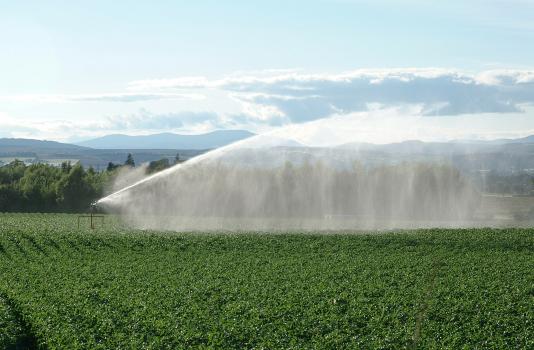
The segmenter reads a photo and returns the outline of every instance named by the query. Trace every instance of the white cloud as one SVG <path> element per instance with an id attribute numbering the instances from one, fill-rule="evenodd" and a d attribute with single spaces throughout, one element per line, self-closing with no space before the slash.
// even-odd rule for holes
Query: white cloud
<path id="1" fill-rule="evenodd" d="M 146 104 L 152 112 L 132 106 L 116 105 L 114 115 L 91 117 L 90 121 L 83 121 L 84 117 L 69 116 L 71 105 L 59 110 L 65 117 L 52 120 L 49 112 L 46 122 L 28 122 L 20 119 L 8 121 L 0 115 L 0 130 L 10 130 L 8 134 L 22 137 L 46 137 L 65 140 L 75 133 L 79 139 L 117 132 L 135 134 L 169 131 L 180 132 L 199 132 L 228 128 L 244 128 L 256 132 L 284 126 L 318 120 L 329 121 L 344 115 L 358 115 L 368 113 L 378 118 L 391 115 L 380 111 L 393 111 L 401 118 L 423 117 L 424 123 L 431 119 L 447 120 L 454 119 L 458 129 L 467 116 L 494 116 L 522 123 L 521 119 L 514 119 L 510 116 L 525 116 L 532 119 L 534 102 L 534 70 L 488 70 L 476 73 L 463 72 L 455 69 L 425 68 L 403 68 L 399 69 L 363 69 L 333 74 L 309 74 L 296 70 L 280 70 L 236 73 L 220 79 L 210 79 L 203 77 L 192 77 L 135 81 L 128 85 L 129 92 L 108 94 L 34 95 L 0 96 L 0 100 L 14 99 L 23 105 L 27 102 L 105 102 L 156 101 Z M 201 102 L 163 102 L 163 100 L 200 99 L 205 97 Z M 495 133 L 509 122 L 494 121 Z M 534 122 L 526 121 L 522 126 L 532 129 Z M 429 116 L 449 116 L 446 118 L 429 118 Z M 103 110 L 110 110 L 106 104 Z"/>
<path id="2" fill-rule="evenodd" d="M 207 78 L 203 77 L 179 77 L 181 78 L 167 79 L 153 79 L 133 81 L 128 84 L 128 89 L 136 91 L 143 91 L 156 89 L 177 88 L 198 88 L 209 87 L 211 83 Z"/>
<path id="3" fill-rule="evenodd" d="M 106 130 L 146 130 L 150 131 L 159 130 L 175 130 L 187 126 L 192 126 L 206 122 L 217 123 L 219 119 L 218 115 L 212 112 L 192 112 L 186 111 L 174 113 L 156 114 L 141 108 L 137 113 L 126 115 L 119 115 L 107 117 L 100 123 L 99 128 Z"/>
<path id="4" fill-rule="evenodd" d="M 81 94 L 63 95 L 59 94 L 53 95 L 42 94 L 8 95 L 0 96 L 0 100 L 19 102 L 55 103 L 76 102 L 135 102 L 157 100 L 180 99 L 195 100 L 204 99 L 203 95 L 196 93 L 165 93 L 161 92 L 149 93 L 131 93 L 114 93 L 92 94 Z"/>
<path id="5" fill-rule="evenodd" d="M 498 70 L 490 70 L 479 73 L 476 77 L 476 81 L 484 84 L 497 86 L 502 85 L 510 85 L 519 84 L 534 83 L 534 70 L 512 70 L 500 69 Z"/>
<path id="6" fill-rule="evenodd" d="M 430 68 L 403 68 L 401 69 L 362 69 L 336 74 L 309 74 L 293 71 L 254 75 L 249 74 L 235 75 L 220 79 L 211 80 L 204 78 L 187 79 L 166 79 L 138 81 L 130 84 L 138 89 L 167 90 L 192 88 L 199 89 L 217 89 L 228 92 L 234 100 L 241 101 L 244 112 L 254 118 L 265 121 L 271 118 L 277 120 L 285 119 L 289 122 L 302 122 L 329 117 L 335 113 L 349 113 L 369 110 L 369 105 L 380 105 L 386 108 L 407 105 L 422 105 L 421 113 L 427 115 L 456 115 L 472 113 L 502 113 L 521 112 L 521 105 L 534 103 L 534 70 L 494 70 L 471 74 L 452 69 Z"/>
<path id="7" fill-rule="evenodd" d="M 87 138 L 113 133 L 141 134 L 178 131 L 201 132 L 224 127 L 224 123 L 220 116 L 212 112 L 196 112 L 186 111 L 174 113 L 153 113 L 141 108 L 138 112 L 129 114 L 109 116 L 88 121 L 75 121 L 60 119 L 42 121 L 28 120 L 11 117 L 5 114 L 0 114 L 0 130 L 4 130 L 0 137 L 34 138 L 67 141 L 77 141 Z"/>
<path id="8" fill-rule="evenodd" d="M 140 80 L 129 83 L 129 88 L 137 90 L 172 89 L 203 88 L 213 88 L 232 89 L 247 88 L 253 85 L 271 85 L 282 84 L 290 88 L 294 87 L 298 90 L 303 88 L 302 84 L 317 82 L 350 82 L 351 80 L 368 78 L 374 82 L 378 82 L 388 78 L 408 81 L 417 78 L 436 78 L 442 76 L 461 75 L 456 71 L 451 69 L 433 68 L 403 68 L 401 69 L 359 69 L 337 74 L 310 74 L 302 73 L 296 70 L 272 70 L 262 71 L 264 74 L 250 74 L 250 72 L 237 75 L 235 73 L 227 77 L 220 79 L 210 80 L 205 77 L 190 77 L 166 79 Z"/>

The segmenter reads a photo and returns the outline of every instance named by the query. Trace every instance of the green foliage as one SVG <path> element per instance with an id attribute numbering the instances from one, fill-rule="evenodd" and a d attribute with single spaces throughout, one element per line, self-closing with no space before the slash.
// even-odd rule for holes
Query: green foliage
<path id="1" fill-rule="evenodd" d="M 17 211 L 21 209 L 21 205 L 22 197 L 19 191 L 15 187 L 11 185 L 1 184 L 0 187 L 0 212 Z"/>
<path id="2" fill-rule="evenodd" d="M 98 193 L 95 193 L 94 189 L 87 180 L 88 176 L 81 165 L 75 165 L 68 174 L 62 177 L 58 184 L 57 192 L 58 196 L 58 202 L 63 209 L 71 211 L 79 211 L 87 208 L 87 204 L 98 197 Z"/>
<path id="3" fill-rule="evenodd" d="M 27 166 L 22 161 L 16 160 L 0 169 L 0 212 L 77 212 L 86 211 L 91 202 L 103 196 L 116 175 L 120 165 L 109 163 L 106 171 L 99 172 L 90 167 L 86 170 L 79 164 L 73 165 L 69 162 L 62 163 L 60 168 L 45 164 L 34 164 Z M 169 160 L 165 158 L 151 163 L 148 168 L 150 173 L 162 170 L 170 166 Z M 135 166 L 133 159 L 130 153 L 125 166 Z"/>
<path id="4" fill-rule="evenodd" d="M 47 212 L 64 211 L 68 212 L 85 211 L 91 202 L 100 197 L 113 176 L 113 172 L 97 172 L 90 168 L 86 171 L 78 164 L 73 166 L 69 162 L 65 162 L 59 167 L 43 164 L 34 164 L 27 166 L 22 162 L 14 161 L 8 165 L 0 168 L 0 212 L 20 211 L 35 212 Z"/>
<path id="5" fill-rule="evenodd" d="M 162 158 L 162 159 L 155 161 L 151 161 L 148 166 L 147 169 L 147 173 L 149 174 L 157 172 L 165 169 L 170 167 L 170 163 L 168 158 Z"/>
<path id="6" fill-rule="evenodd" d="M 121 166 L 117 164 L 112 163 L 114 162 L 109 162 L 106 170 L 109 172 L 113 171 L 118 168 Z"/>
<path id="7" fill-rule="evenodd" d="M 34 164 L 27 167 L 22 178 L 20 179 L 19 188 L 22 194 L 24 202 L 29 210 L 34 211 L 44 211 L 55 204 L 56 200 L 57 183 L 61 180 L 62 175 L 60 169 L 51 167 L 44 164 Z"/>
<path id="8" fill-rule="evenodd" d="M 145 348 L 149 349 L 204 348 L 347 348 L 397 349 L 402 348 L 534 348 L 534 318 L 534 233 L 529 229 L 420 230 L 384 233 L 280 234 L 175 233 L 133 230 L 122 226 L 111 217 L 107 217 L 105 228 L 93 231 L 86 228 L 76 230 L 76 216 L 6 214 L 0 216 L 0 292 L 15 306 L 37 344 L 45 348 Z M 16 318 L 0 308 L 0 331 L 16 328 Z M 6 333 L 13 339 L 18 333 L 12 330 Z"/>
<path id="9" fill-rule="evenodd" d="M 0 346 L 4 349 L 34 349 L 37 345 L 35 340 L 21 316 L 19 311 L 5 295 L 0 294 Z"/>
<path id="10" fill-rule="evenodd" d="M 72 167 L 72 165 L 70 161 L 68 162 L 62 162 L 61 167 L 62 173 L 69 173 L 71 171 Z"/>
<path id="11" fill-rule="evenodd" d="M 135 162 L 131 153 L 128 153 L 127 158 L 124 164 L 127 166 L 134 167 L 135 167 Z"/>
<path id="12" fill-rule="evenodd" d="M 26 168 L 25 163 L 19 160 L 15 160 L 6 166 L 0 168 L 0 184 L 10 184 L 19 181 L 24 175 Z"/>
<path id="13" fill-rule="evenodd" d="M 11 308 L 4 297 L 0 295 L 0 345 L 4 348 L 11 346 L 17 342 L 17 340 L 21 335 L 21 331 L 20 326 Z"/>

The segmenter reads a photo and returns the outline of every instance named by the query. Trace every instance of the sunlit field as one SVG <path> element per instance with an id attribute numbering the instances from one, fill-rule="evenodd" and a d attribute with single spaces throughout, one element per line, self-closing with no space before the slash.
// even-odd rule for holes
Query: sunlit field
<path id="1" fill-rule="evenodd" d="M 102 228 L 99 221 L 93 231 L 85 220 L 77 229 L 77 215 L 35 214 L 0 214 L 0 348 L 34 347 L 49 348 L 136 348 L 346 348 L 452 348 L 503 348 L 526 349 L 534 346 L 534 229 L 432 229 L 408 231 L 360 232 L 217 233 L 174 233 L 129 229 L 112 217 L 106 217 Z"/>

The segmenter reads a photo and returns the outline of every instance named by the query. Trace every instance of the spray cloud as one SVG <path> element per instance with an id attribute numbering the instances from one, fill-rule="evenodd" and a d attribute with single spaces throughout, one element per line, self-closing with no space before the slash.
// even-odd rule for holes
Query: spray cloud
<path id="1" fill-rule="evenodd" d="M 124 187 L 99 201 L 100 206 L 110 211 L 119 213 L 135 226 L 143 228 L 160 228 L 174 230 L 297 230 L 376 229 L 419 227 L 456 227 L 491 224 L 480 211 L 482 201 L 481 190 L 470 175 L 477 174 L 475 153 L 480 151 L 476 144 L 446 143 L 442 141 L 463 137 L 432 125 L 432 118 L 415 116 L 402 116 L 384 110 L 333 117 L 304 124 L 285 127 L 214 150 Z"/>

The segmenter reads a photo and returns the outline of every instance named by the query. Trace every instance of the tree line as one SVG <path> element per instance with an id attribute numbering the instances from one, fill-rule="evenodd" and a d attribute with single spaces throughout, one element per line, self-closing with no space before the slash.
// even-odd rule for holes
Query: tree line
<path id="1" fill-rule="evenodd" d="M 87 211 L 91 203 L 100 198 L 109 190 L 113 181 L 122 167 L 135 167 L 135 162 L 132 155 L 129 154 L 124 164 L 109 163 L 107 169 L 103 171 L 96 171 L 91 167 L 85 169 L 82 165 L 63 162 L 60 167 L 44 164 L 36 164 L 26 165 L 23 161 L 15 160 L 7 165 L 0 168 L 0 212 L 82 212 Z M 171 166 L 169 159 L 165 158 L 160 160 L 151 162 L 146 166 L 146 172 L 151 173 L 159 171 Z M 174 163 L 180 162 L 178 154 Z"/>

